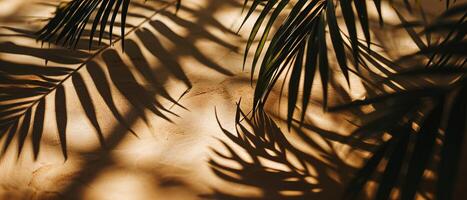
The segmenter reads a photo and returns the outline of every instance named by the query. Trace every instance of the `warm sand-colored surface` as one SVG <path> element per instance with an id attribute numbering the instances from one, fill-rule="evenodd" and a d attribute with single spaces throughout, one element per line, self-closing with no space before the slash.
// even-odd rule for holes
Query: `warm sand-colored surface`
<path id="1" fill-rule="evenodd" d="M 177 15 L 173 15 L 174 7 L 154 11 L 167 6 L 163 3 L 149 2 L 140 7 L 134 5 L 129 13 L 139 14 L 129 18 L 129 25 L 138 26 L 134 31 L 129 27 L 126 42 L 126 52 L 122 53 L 119 41 L 113 47 L 101 46 L 92 51 L 83 50 L 78 53 L 70 50 L 57 50 L 43 48 L 32 38 L 23 36 L 5 27 L 22 28 L 28 30 L 37 30 L 42 24 L 36 20 L 49 16 L 54 7 L 46 5 L 57 1 L 38 2 L 37 1 L 0 1 L 0 42 L 0 60 L 16 65 L 60 66 L 74 68 L 81 67 L 79 74 L 84 83 L 70 79 L 64 83 L 66 98 L 68 159 L 64 161 L 57 130 L 55 108 L 55 91 L 47 96 L 45 125 L 39 158 L 34 162 L 31 142 L 29 137 L 21 155 L 18 159 L 15 141 L 0 162 L 0 199 L 94 199 L 98 200 L 137 199 L 243 199 L 256 198 L 283 199 L 306 193 L 308 198 L 321 199 L 337 199 L 341 194 L 345 184 L 362 161 L 368 147 L 354 148 L 355 144 L 349 145 L 345 137 L 355 126 L 348 122 L 352 116 L 324 114 L 319 105 L 321 96 L 314 97 L 306 122 L 311 125 L 302 133 L 310 140 L 305 142 L 301 134 L 287 132 L 286 127 L 279 123 L 285 135 L 293 147 L 286 147 L 288 158 L 275 162 L 260 157 L 261 165 L 251 160 L 262 152 L 247 151 L 222 132 L 216 120 L 215 109 L 224 128 L 234 133 L 235 105 L 241 97 L 244 110 L 248 111 L 251 105 L 253 90 L 250 84 L 250 72 L 248 67 L 242 70 L 243 53 L 248 27 L 236 36 L 235 32 L 241 20 L 240 15 L 243 0 L 183 0 L 183 7 Z M 365 91 L 356 77 L 352 77 L 352 91 L 348 99 L 334 95 L 336 90 L 330 90 L 332 104 L 362 97 Z M 396 50 L 388 56 L 414 51 L 414 46 L 408 38 L 402 38 L 395 44 L 385 44 Z M 270 101 L 269 114 L 280 122 L 286 112 L 278 112 L 278 94 L 274 93 Z M 85 110 L 95 110 L 95 120 L 90 113 L 84 111 L 78 93 L 87 90 L 93 102 Z M 297 165 L 302 158 L 310 172 L 306 174 L 291 170 L 287 164 Z M 137 136 L 133 135 L 114 114 L 116 108 Z M 224 158 L 214 151 L 231 156 L 226 146 L 230 147 L 241 157 L 230 159 Z M 387 36 L 402 34 L 403 30 L 386 33 L 382 30 L 375 38 Z M 393 12 L 389 12 L 387 23 L 398 24 Z M 105 143 L 104 149 L 99 142 L 98 132 L 102 132 Z M 319 80 L 314 92 L 320 93 Z M 111 96 L 101 95 L 108 88 Z M 179 106 L 172 103 L 180 97 Z M 154 111 L 149 110 L 151 104 L 155 104 Z M 50 61 L 45 65 L 45 56 Z M 303 184 L 294 187 L 294 182 Z M 347 88 L 343 85 L 336 88 Z M 251 22 L 245 26 L 251 27 Z"/>

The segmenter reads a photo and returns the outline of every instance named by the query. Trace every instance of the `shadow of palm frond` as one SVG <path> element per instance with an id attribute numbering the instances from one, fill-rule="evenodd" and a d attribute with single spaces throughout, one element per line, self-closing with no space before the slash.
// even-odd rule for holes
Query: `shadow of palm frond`
<path id="1" fill-rule="evenodd" d="M 290 135 L 286 135 L 264 111 L 258 111 L 250 118 L 239 108 L 237 108 L 236 120 L 236 134 L 224 129 L 218 119 L 219 126 L 230 141 L 220 141 L 227 151 L 225 153 L 216 149 L 211 149 L 214 154 L 208 161 L 213 172 L 220 178 L 231 183 L 249 187 L 260 191 L 259 196 L 244 196 L 238 193 L 231 193 L 227 190 L 215 187 L 213 194 L 202 196 L 214 199 L 337 199 L 344 188 L 344 183 L 355 169 L 343 162 L 332 145 L 332 140 L 345 141 L 342 137 L 329 140 L 325 137 L 338 134 L 322 130 L 312 126 L 304 128 L 313 131 L 325 142 L 320 144 L 304 132 L 302 128 L 294 127 L 302 141 L 296 140 L 290 141 Z M 303 145 L 295 146 L 299 143 L 305 143 L 310 149 L 303 149 Z M 309 153 L 311 148 L 314 153 Z M 321 135 L 320 131 L 326 132 Z M 235 145 L 230 144 L 232 141 Z"/>
<path id="2" fill-rule="evenodd" d="M 150 92 L 139 84 L 134 77 L 133 72 L 129 71 L 130 66 L 123 62 L 120 54 L 111 48 L 102 53 L 103 61 L 110 67 L 103 67 L 92 60 L 87 60 L 74 69 L 62 67 L 30 65 L 11 62 L 2 62 L 2 82 L 1 121 L 4 128 L 9 132 L 3 148 L 4 154 L 16 133 L 19 138 L 18 157 L 21 152 L 22 147 L 29 132 L 30 123 L 34 125 L 31 128 L 34 147 L 34 157 L 38 156 L 43 124 L 46 101 L 54 101 L 55 107 L 56 121 L 64 156 L 67 157 L 66 144 L 67 116 L 67 96 L 74 91 L 87 117 L 98 134 L 99 141 L 104 145 L 104 137 L 96 115 L 96 107 L 89 89 L 93 84 L 116 119 L 128 129 L 130 125 L 126 122 L 113 99 L 115 95 L 112 95 L 111 87 L 115 87 L 132 106 L 139 110 L 140 116 L 149 124 L 143 110 L 150 110 L 159 117 L 170 120 L 160 109 L 174 115 L 154 99 L 155 91 Z M 82 77 L 87 75 L 80 72 L 81 68 L 86 68 L 93 82 L 87 84 Z M 70 91 L 62 85 L 70 78 L 74 89 Z M 55 99 L 45 98 L 50 94 L 55 94 Z M 108 71 L 111 82 L 107 80 L 107 76 L 104 70 Z M 176 102 L 171 97 L 166 95 L 169 100 Z M 34 120 L 30 119 L 34 114 Z M 41 49 L 32 49 L 36 51 Z"/>
<path id="3" fill-rule="evenodd" d="M 380 88 L 376 91 L 368 90 L 367 98 L 343 105 L 330 107 L 330 111 L 352 109 L 357 117 L 360 126 L 349 138 L 345 138 L 352 146 L 373 152 L 361 169 L 357 173 L 349 175 L 354 178 L 345 183 L 347 188 L 343 194 L 344 199 L 391 199 L 395 198 L 412 199 L 419 195 L 425 198 L 451 199 L 462 151 L 462 144 L 466 129 L 465 124 L 467 116 L 466 91 L 465 48 L 461 48 L 465 41 L 465 4 L 460 4 L 449 9 L 437 17 L 430 23 L 408 21 L 398 12 L 399 20 L 403 23 L 400 27 L 404 28 L 419 49 L 415 52 L 394 61 L 368 48 L 366 44 L 358 41 L 358 48 L 362 49 L 358 57 L 361 61 L 363 67 L 369 72 L 375 70 L 367 66 L 367 62 L 384 74 L 370 73 L 369 81 L 373 88 Z M 263 197 L 233 195 L 216 187 L 214 194 L 207 196 L 216 199 L 310 199 L 314 196 L 303 196 L 298 194 L 309 194 L 299 189 L 284 188 L 291 182 L 285 177 L 291 177 L 301 183 L 303 173 L 297 172 L 288 163 L 280 158 L 288 145 L 276 145 L 277 134 L 268 135 L 266 130 L 256 132 L 257 122 L 245 120 L 247 125 L 240 124 L 237 116 L 237 134 L 232 133 L 221 127 L 224 132 L 236 145 L 241 147 L 244 151 L 236 151 L 233 145 L 222 142 L 229 153 L 213 150 L 217 158 L 213 158 L 209 161 L 214 172 L 224 180 L 241 185 L 250 186 L 259 190 Z M 266 166 L 269 161 L 280 163 L 283 167 L 279 169 Z M 218 160 L 233 163 L 241 167 L 224 164 Z M 285 191 L 299 191 L 288 197 Z M 241 156 L 245 150 L 250 159 Z M 307 190 L 316 185 L 308 184 Z M 299 120 L 291 120 L 299 125 Z"/>
<path id="4" fill-rule="evenodd" d="M 17 61 L 0 61 L 1 90 L 0 111 L 0 138 L 6 136 L 2 154 L 6 153 L 15 137 L 18 137 L 18 156 L 20 155 L 27 137 L 31 137 L 34 150 L 34 159 L 38 157 L 43 132 L 46 106 L 48 101 L 53 102 L 55 109 L 56 124 L 63 155 L 67 158 L 67 146 L 66 135 L 68 124 L 69 104 L 67 100 L 71 93 L 75 93 L 86 117 L 96 132 L 102 146 L 107 147 L 108 140 L 101 126 L 102 121 L 98 119 L 96 112 L 97 106 L 94 98 L 99 96 L 120 126 L 134 133 L 131 129 L 133 120 L 129 121 L 127 115 L 122 112 L 114 98 L 121 97 L 131 105 L 132 111 L 147 124 L 150 129 L 154 131 L 146 112 L 149 111 L 156 116 L 171 122 L 171 117 L 178 116 L 160 101 L 165 99 L 173 105 L 183 106 L 178 103 L 178 99 L 174 99 L 164 87 L 169 78 L 172 77 L 184 83 L 188 91 L 192 86 L 191 82 L 179 63 L 180 55 L 193 57 L 205 66 L 225 75 L 232 75 L 230 71 L 223 68 L 199 51 L 197 47 L 190 43 L 199 40 L 206 40 L 235 51 L 236 47 L 211 34 L 205 28 L 205 24 L 192 22 L 179 18 L 173 14 L 159 10 L 145 3 L 144 10 L 152 9 L 153 13 L 149 16 L 133 15 L 131 8 L 127 16 L 137 16 L 143 18 L 140 24 L 127 26 L 134 27 L 125 34 L 128 35 L 135 32 L 134 37 L 128 38 L 124 52 L 119 52 L 111 47 L 121 39 L 113 40 L 110 44 L 101 46 L 89 52 L 66 49 L 52 45 L 48 48 L 39 48 L 12 42 L 4 42 L 0 47 L 0 54 L 9 55 L 27 56 L 46 60 L 47 65 L 23 64 Z M 162 22 L 154 19 L 156 15 L 161 17 L 161 13 L 190 31 L 197 31 L 196 37 L 186 38 L 178 35 Z M 10 36 L 20 37 L 30 40 L 35 40 L 34 36 L 30 31 L 13 28 L 6 28 L 13 34 L 2 34 L 3 37 Z M 159 60 L 162 67 L 155 67 L 145 52 L 149 53 Z M 159 40 L 161 34 L 171 43 L 178 47 L 174 49 L 167 48 L 166 43 Z M 196 16 L 199 11 L 181 7 L 181 12 L 188 12 Z M 87 45 L 88 41 L 80 40 L 77 44 L 78 49 Z M 151 25 L 152 30 L 140 27 L 147 24 Z M 208 23 L 218 22 L 215 18 L 209 18 Z M 65 83 L 71 81 L 72 87 L 64 87 Z M 214 27 L 225 31 L 223 26 L 217 27 L 218 23 Z M 92 94 L 91 90 L 96 90 L 98 94 Z M 212 12 L 216 11 L 217 7 L 212 7 Z M 134 7 L 141 8 L 143 4 Z M 181 51 L 187 46 L 188 50 Z M 165 6 L 162 10 L 169 8 Z M 53 99 L 48 97 L 54 95 Z M 84 33 L 90 30 L 86 29 Z M 116 89 L 117 93 L 112 88 Z"/>

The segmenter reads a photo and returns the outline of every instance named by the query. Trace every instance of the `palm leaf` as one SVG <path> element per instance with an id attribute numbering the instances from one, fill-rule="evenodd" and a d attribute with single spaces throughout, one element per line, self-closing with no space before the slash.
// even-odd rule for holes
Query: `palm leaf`
<path id="1" fill-rule="evenodd" d="M 110 42 L 112 44 L 113 34 L 113 30 L 116 25 L 117 16 L 120 14 L 120 36 L 122 39 L 122 47 L 124 50 L 124 42 L 126 21 L 131 0 L 73 0 L 63 5 L 58 7 L 53 18 L 40 30 L 37 32 L 38 40 L 59 44 L 60 43 L 64 46 L 72 48 L 76 48 L 77 45 L 86 29 L 89 22 L 93 23 L 92 24 L 90 29 L 88 46 L 90 50 L 96 35 L 100 44 L 107 29 Z M 177 0 L 176 5 L 176 10 L 179 11 L 181 4 L 181 0 Z"/>
<path id="2" fill-rule="evenodd" d="M 363 100 L 355 101 L 348 104 L 332 108 L 337 110 L 368 105 L 384 105 L 382 112 L 388 112 L 377 121 L 387 123 L 386 127 L 377 131 L 368 129 L 369 123 L 360 128 L 359 134 L 374 135 L 378 133 L 387 132 L 391 134 L 392 138 L 384 143 L 369 159 L 364 167 L 360 170 L 359 174 L 365 174 L 365 179 L 358 174 L 351 183 L 345 198 L 352 199 L 357 199 L 360 192 L 365 188 L 365 184 L 370 180 L 369 176 L 380 175 L 379 184 L 375 199 L 391 199 L 391 190 L 400 189 L 400 199 L 413 199 L 417 193 L 421 191 L 420 185 L 424 180 L 423 175 L 438 154 L 433 150 L 437 147 L 436 138 L 442 138 L 440 158 L 437 169 L 438 179 L 436 185 L 436 199 L 451 199 L 460 157 L 462 143 L 461 142 L 467 132 L 465 124 L 467 117 L 466 98 L 467 84 L 465 64 L 467 53 L 457 45 L 465 43 L 465 33 L 466 7 L 464 3 L 450 8 L 442 14 L 432 23 L 424 27 L 423 34 L 432 34 L 443 39 L 438 43 L 422 46 L 418 52 L 404 57 L 404 59 L 417 59 L 418 55 L 428 55 L 429 60 L 425 66 L 418 64 L 410 67 L 413 69 L 398 72 L 389 76 L 384 80 L 397 82 L 412 81 L 420 77 L 427 79 L 433 77 L 441 77 L 449 83 L 433 82 L 429 85 L 417 88 L 409 88 Z M 388 161 L 381 175 L 374 167 L 374 159 L 381 160 L 380 150 L 387 149 L 389 144 L 389 148 L 383 156 Z M 409 28 L 423 24 L 404 21 L 402 26 Z M 402 112 L 394 108 L 400 108 L 402 104 L 409 107 Z M 415 130 L 410 128 L 413 123 L 418 124 L 419 128 Z M 359 183 L 357 188 L 353 183 Z M 401 170 L 405 166 L 408 170 Z M 396 112 L 401 112 L 395 117 Z M 412 38 L 418 36 L 412 34 Z"/>
<path id="3" fill-rule="evenodd" d="M 323 105 L 326 109 L 327 96 L 328 74 L 330 67 L 327 61 L 328 47 L 325 41 L 327 37 L 326 30 L 328 30 L 336 57 L 341 70 L 348 83 L 350 70 L 346 53 L 347 50 L 351 52 L 354 67 L 358 67 L 360 54 L 359 41 L 357 37 L 357 29 L 356 18 L 360 21 L 367 44 L 370 45 L 369 22 L 366 2 L 339 1 L 341 13 L 336 13 L 336 5 L 334 1 L 316 1 L 300 0 L 296 1 L 282 0 L 272 0 L 265 2 L 264 7 L 260 6 L 263 1 L 259 0 L 253 0 L 250 8 L 246 16 L 245 21 L 249 19 L 255 10 L 260 10 L 260 14 L 251 30 L 251 32 L 245 49 L 247 53 L 253 46 L 254 39 L 259 35 L 260 39 L 253 57 L 251 75 L 253 79 L 257 65 L 259 65 L 258 81 L 255 89 L 254 102 L 254 110 L 263 106 L 276 83 L 283 73 L 292 67 L 292 72 L 288 78 L 289 94 L 287 115 L 290 127 L 299 96 L 302 98 L 302 108 L 301 112 L 302 120 L 309 101 L 313 82 L 311 78 L 318 67 L 322 79 L 324 100 Z M 284 13 L 287 17 L 273 35 L 267 48 L 266 41 L 271 33 L 273 25 L 277 22 L 280 15 Z M 337 25 L 338 14 L 342 14 L 345 21 L 345 26 Z M 341 32 L 345 28 L 351 35 L 345 41 L 342 37 Z M 298 85 L 303 82 L 302 95 L 299 95 Z M 258 64 L 259 58 L 264 53 L 263 61 Z M 379 8 L 380 2 L 375 1 L 375 5 Z M 358 17 L 355 17 L 354 8 L 356 8 Z M 286 9 L 287 5 L 292 5 L 292 9 Z M 350 42 L 350 47 L 344 44 L 345 42 Z M 245 54 L 244 63 L 248 60 Z M 306 79 L 301 81 L 302 75 Z M 381 9 L 377 11 L 381 15 Z M 245 6 L 249 4 L 245 1 Z"/>

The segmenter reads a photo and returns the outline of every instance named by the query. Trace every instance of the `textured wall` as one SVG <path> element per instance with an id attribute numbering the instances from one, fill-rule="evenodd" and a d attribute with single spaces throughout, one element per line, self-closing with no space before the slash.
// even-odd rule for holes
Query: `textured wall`
<path id="1" fill-rule="evenodd" d="M 235 133 L 234 122 L 237 102 L 242 99 L 241 107 L 247 112 L 250 108 L 253 91 L 250 81 L 250 68 L 242 70 L 244 46 L 251 20 L 239 34 L 234 33 L 240 22 L 242 0 L 184 0 L 181 11 L 175 16 L 173 7 L 166 8 L 166 3 L 148 2 L 131 8 L 124 54 L 120 44 L 96 46 L 88 52 L 86 42 L 79 46 L 84 50 L 74 51 L 56 47 L 44 48 L 30 35 L 44 23 L 40 21 L 54 10 L 53 1 L 33 2 L 25 0 L 11 1 L 0 1 L 0 61 L 9 67 L 68 67 L 73 75 L 64 82 L 65 100 L 57 100 L 55 90 L 46 96 L 44 128 L 38 160 L 33 160 L 32 139 L 28 137 L 21 155 L 17 157 L 16 139 L 0 161 L 0 199 L 197 199 L 212 198 L 216 199 L 291 198 L 306 194 L 306 198 L 335 199 L 339 197 L 346 183 L 373 146 L 350 141 L 346 137 L 356 126 L 349 122 L 353 117 L 350 113 L 338 114 L 322 113 L 320 95 L 314 95 L 306 120 L 308 127 L 288 133 L 282 122 L 285 105 L 279 108 L 278 89 L 272 96 L 268 110 L 280 127 L 288 141 L 284 151 L 267 153 L 279 160 L 260 158 L 264 152 L 253 151 L 241 145 L 222 131 L 216 121 L 215 108 L 223 127 L 230 132 Z M 389 26 L 374 33 L 376 42 L 384 43 L 388 47 L 387 56 L 392 57 L 415 50 L 414 45 L 404 31 Z M 365 89 L 356 77 L 352 75 L 352 90 L 346 98 L 335 94 L 340 91 L 350 91 L 344 84 L 333 86 L 330 91 L 331 105 L 363 97 Z M 66 121 L 67 161 L 63 157 L 57 124 Z M 399 20 L 389 7 L 385 7 L 388 25 L 397 24 Z M 320 94 L 319 80 L 313 91 Z M 388 37 L 398 37 L 398 40 L 384 40 Z M 308 170 L 300 169 L 303 162 Z M 283 152 L 287 157 L 276 156 Z M 271 138 L 263 138 L 267 144 Z M 66 75 L 54 77 L 63 79 Z M 62 114 L 56 115 L 60 108 Z"/>

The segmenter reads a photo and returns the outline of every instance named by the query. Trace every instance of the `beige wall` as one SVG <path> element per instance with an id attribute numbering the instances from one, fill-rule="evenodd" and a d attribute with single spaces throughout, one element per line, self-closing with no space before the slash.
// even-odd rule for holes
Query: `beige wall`
<path id="1" fill-rule="evenodd" d="M 252 154 L 239 146 L 222 132 L 216 120 L 215 108 L 224 128 L 234 133 L 235 102 L 242 98 L 242 108 L 249 110 L 252 100 L 253 89 L 250 83 L 250 68 L 242 69 L 244 47 L 252 21 L 237 36 L 235 32 L 240 22 L 242 0 L 183 0 L 183 7 L 177 16 L 172 15 L 173 7 L 154 12 L 154 8 L 166 7 L 164 3 L 150 2 L 143 4 L 149 8 L 132 6 L 129 24 L 136 27 L 127 29 L 126 53 L 122 53 L 119 41 L 113 46 L 95 46 L 92 51 L 82 50 L 78 52 L 54 47 L 50 49 L 44 48 L 30 36 L 25 36 L 4 27 L 11 27 L 34 31 L 42 25 L 39 19 L 44 19 L 54 8 L 49 5 L 56 1 L 37 2 L 0 0 L 0 59 L 18 67 L 29 65 L 48 67 L 66 67 L 77 69 L 85 84 L 77 84 L 70 79 L 64 82 L 67 112 L 67 143 L 68 159 L 64 162 L 57 130 L 55 111 L 55 91 L 46 96 L 45 126 L 38 161 L 33 161 L 31 140 L 28 136 L 22 155 L 18 159 L 15 141 L 0 161 L 0 199 L 201 199 L 211 197 L 219 199 L 230 197 L 267 196 L 269 185 L 278 186 L 277 180 L 255 165 L 242 164 L 242 160 L 252 164 Z M 318 95 L 313 98 L 306 120 L 310 126 L 299 132 L 288 133 L 284 123 L 278 123 L 293 147 L 290 154 L 307 155 L 305 161 L 310 174 L 303 179 L 313 187 L 304 189 L 317 199 L 335 199 L 341 195 L 345 183 L 363 162 L 362 158 L 368 155 L 367 148 L 356 148 L 354 144 L 348 144 L 344 137 L 357 127 L 348 121 L 353 119 L 351 115 L 323 113 L 319 105 L 322 98 Z M 375 42 L 385 43 L 389 50 L 386 55 L 393 58 L 417 50 L 403 30 L 389 27 L 399 23 L 395 13 L 385 4 L 387 27 L 374 32 Z M 330 92 L 333 104 L 363 97 L 365 90 L 357 77 L 351 76 L 352 88 L 348 98 L 337 96 L 338 88 L 349 91 L 344 84 L 338 85 Z M 211 160 L 239 170 L 244 174 L 231 173 L 231 178 L 239 184 L 220 177 L 213 172 Z M 272 117 L 281 122 L 285 113 L 285 104 L 278 110 L 278 90 L 272 96 L 268 110 Z M 78 91 L 88 90 L 97 121 L 92 120 L 82 107 Z M 282 172 L 293 172 L 284 163 L 261 160 L 261 165 Z M 110 101 L 137 135 L 133 135 L 114 114 Z M 215 151 L 230 155 L 227 146 L 240 156 L 238 160 L 221 158 Z M 300 158 L 295 155 L 288 158 L 286 162 L 298 167 Z M 101 131 L 106 142 L 105 149 L 101 147 L 97 135 Z M 295 191 L 283 191 L 280 195 L 287 196 L 300 195 Z M 301 133 L 314 142 L 314 147 L 302 139 Z M 108 87 L 111 96 L 104 97 L 100 94 Z M 319 81 L 315 81 L 316 94 L 320 93 Z M 95 71 L 103 71 L 102 76 L 96 79 Z M 183 107 L 174 105 L 171 100 L 177 100 Z M 386 40 L 393 37 L 401 38 L 397 40 Z M 140 102 L 135 107 L 131 102 Z M 46 66 L 44 56 L 49 60 Z M 77 55 L 83 60 L 76 60 Z"/>

